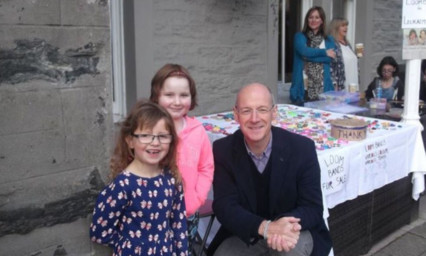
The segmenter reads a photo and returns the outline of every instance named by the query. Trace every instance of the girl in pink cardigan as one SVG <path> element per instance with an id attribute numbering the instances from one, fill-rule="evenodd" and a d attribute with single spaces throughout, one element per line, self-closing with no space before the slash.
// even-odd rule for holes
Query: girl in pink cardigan
<path id="1" fill-rule="evenodd" d="M 212 150 L 210 142 L 202 123 L 192 117 L 187 116 L 188 112 L 197 106 L 196 97 L 196 89 L 194 80 L 186 69 L 180 65 L 176 64 L 167 64 L 157 71 L 151 82 L 151 93 L 150 100 L 164 107 L 172 116 L 179 139 L 177 155 L 177 165 L 183 179 L 188 228 L 189 252 L 192 253 L 192 245 L 195 239 L 197 231 L 199 219 L 198 209 L 204 204 L 211 186 L 213 178 L 214 167 Z"/>

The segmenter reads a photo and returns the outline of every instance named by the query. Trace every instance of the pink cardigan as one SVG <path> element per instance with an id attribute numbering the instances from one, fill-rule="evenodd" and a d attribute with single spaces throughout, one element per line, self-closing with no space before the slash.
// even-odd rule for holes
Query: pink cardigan
<path id="1" fill-rule="evenodd" d="M 185 117 L 186 124 L 185 128 L 178 134 L 179 138 L 177 158 L 177 164 L 183 179 L 184 185 L 184 192 L 187 216 L 191 216 L 204 204 L 213 181 L 214 163 L 211 144 L 203 125 L 193 117 L 189 117 Z"/>

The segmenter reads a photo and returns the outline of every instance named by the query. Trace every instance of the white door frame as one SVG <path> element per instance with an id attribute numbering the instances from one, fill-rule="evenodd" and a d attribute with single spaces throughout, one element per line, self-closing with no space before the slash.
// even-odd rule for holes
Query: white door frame
<path id="1" fill-rule="evenodd" d="M 111 50 L 112 56 L 111 63 L 112 68 L 111 72 L 112 76 L 111 87 L 112 85 L 113 101 L 113 118 L 114 122 L 118 122 L 127 114 L 126 101 L 126 79 L 125 72 L 126 68 L 125 62 L 124 39 L 123 14 L 123 1 L 110 1 L 110 14 L 111 18 L 110 23 L 111 31 L 110 35 L 111 37 Z"/>

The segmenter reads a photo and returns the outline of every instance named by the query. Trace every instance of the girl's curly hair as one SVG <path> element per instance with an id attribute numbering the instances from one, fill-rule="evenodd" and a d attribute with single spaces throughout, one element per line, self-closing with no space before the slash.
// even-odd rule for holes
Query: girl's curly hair
<path id="1" fill-rule="evenodd" d="M 176 164 L 176 155 L 178 139 L 174 125 L 173 120 L 168 112 L 162 107 L 152 102 L 140 100 L 133 107 L 130 112 L 122 123 L 113 154 L 110 161 L 111 172 L 109 178 L 113 179 L 124 170 L 134 160 L 134 150 L 129 147 L 126 140 L 131 137 L 135 130 L 139 128 L 140 130 L 153 128 L 161 119 L 165 121 L 166 128 L 173 138 L 169 146 L 169 150 L 166 156 L 159 163 L 160 168 L 167 168 L 171 174 L 175 179 L 177 184 L 181 184 L 181 177 Z"/>

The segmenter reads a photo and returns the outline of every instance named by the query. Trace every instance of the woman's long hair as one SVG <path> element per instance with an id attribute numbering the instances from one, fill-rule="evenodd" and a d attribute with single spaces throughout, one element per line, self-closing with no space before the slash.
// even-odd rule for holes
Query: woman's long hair
<path id="1" fill-rule="evenodd" d="M 190 75 L 188 70 L 182 66 L 178 64 L 169 64 L 165 64 L 161 69 L 159 69 L 152 79 L 151 84 L 151 91 L 150 100 L 153 102 L 158 103 L 161 91 L 163 87 L 165 80 L 170 77 L 176 77 L 185 78 L 188 80 L 191 97 L 191 105 L 189 110 L 193 110 L 197 105 L 197 94 L 195 82 L 193 78 Z"/>
<path id="2" fill-rule="evenodd" d="M 309 27 L 309 17 L 313 11 L 318 11 L 320 17 L 322 21 L 322 23 L 318 31 L 318 34 L 325 38 L 326 38 L 326 23 L 325 25 L 326 20 L 326 16 L 324 11 L 322 7 L 318 6 L 315 6 L 310 8 L 305 16 L 303 29 L 302 31 L 306 36 L 307 34 L 307 32 L 311 30 Z"/>
<path id="3" fill-rule="evenodd" d="M 340 17 L 337 17 L 333 18 L 328 27 L 328 34 L 332 36 L 336 42 L 338 42 L 339 34 L 339 28 L 344 25 L 348 25 L 349 23 L 347 19 Z M 346 36 L 343 37 L 344 41 L 349 45 L 350 45 L 348 41 L 347 40 Z"/>

